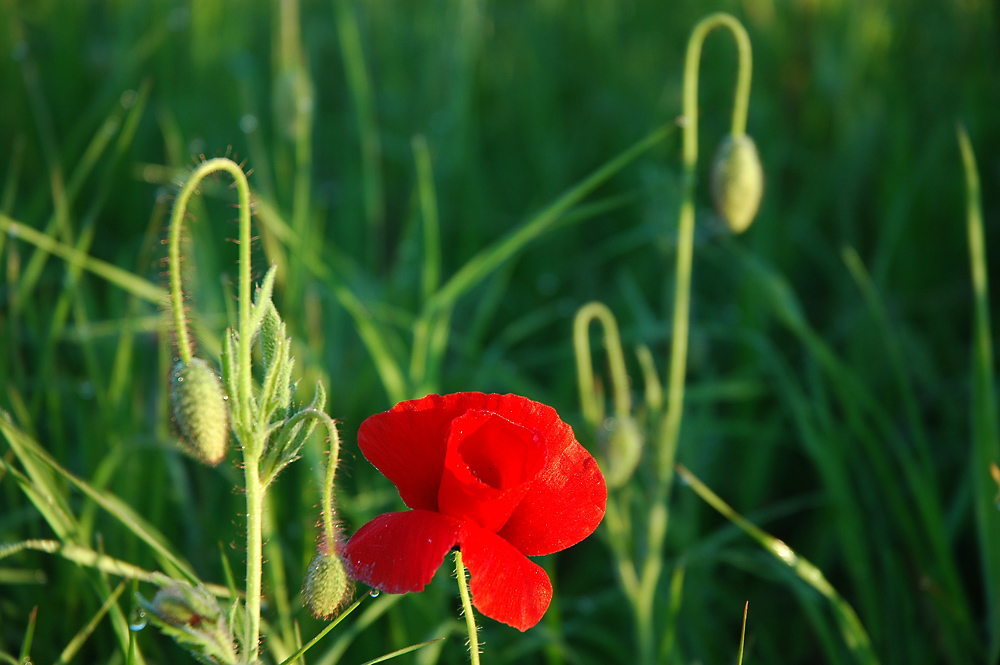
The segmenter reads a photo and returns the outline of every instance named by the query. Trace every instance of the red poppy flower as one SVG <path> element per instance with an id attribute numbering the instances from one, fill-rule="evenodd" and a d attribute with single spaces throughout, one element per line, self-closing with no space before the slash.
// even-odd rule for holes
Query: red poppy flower
<path id="1" fill-rule="evenodd" d="M 359 529 L 341 551 L 349 573 L 369 586 L 391 593 L 419 592 L 428 584 L 447 553 L 457 544 L 470 575 L 473 604 L 485 615 L 524 631 L 538 623 L 550 603 L 553 588 L 544 570 L 526 557 L 553 553 L 574 545 L 593 532 L 604 515 L 607 495 L 605 481 L 593 457 L 577 442 L 570 427 L 550 407 L 519 396 L 460 393 L 402 402 L 387 412 L 371 416 L 359 427 L 358 442 L 365 457 L 396 486 L 402 499 L 411 510 L 380 515 Z"/>

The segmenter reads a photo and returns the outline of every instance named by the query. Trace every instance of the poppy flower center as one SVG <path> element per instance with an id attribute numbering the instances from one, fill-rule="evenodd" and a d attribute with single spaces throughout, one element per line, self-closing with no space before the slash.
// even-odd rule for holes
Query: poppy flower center
<path id="1" fill-rule="evenodd" d="M 544 465 L 546 457 L 546 447 L 538 432 L 512 422 L 495 413 L 484 411 L 468 411 L 452 421 L 448 437 L 445 465 L 438 497 L 440 511 L 460 519 L 473 521 L 489 531 L 496 532 L 504 525 Z"/>

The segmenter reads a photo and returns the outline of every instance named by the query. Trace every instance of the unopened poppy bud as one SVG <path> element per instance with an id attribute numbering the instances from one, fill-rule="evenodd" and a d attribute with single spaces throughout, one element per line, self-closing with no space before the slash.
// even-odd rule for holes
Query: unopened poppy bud
<path id="1" fill-rule="evenodd" d="M 643 443 L 643 436 L 635 420 L 628 416 L 621 418 L 609 418 L 604 427 L 608 430 L 606 482 L 608 487 L 619 487 L 624 485 L 630 480 L 639 464 L 641 458 Z"/>
<path id="2" fill-rule="evenodd" d="M 353 590 L 352 580 L 348 576 L 339 556 L 333 552 L 320 551 L 313 559 L 309 566 L 305 579 L 303 591 L 304 599 L 310 610 L 316 618 L 333 618 L 350 598 Z"/>
<path id="3" fill-rule="evenodd" d="M 151 608 L 155 616 L 165 623 L 175 626 L 199 627 L 203 623 L 209 623 L 213 624 L 219 621 L 222 615 L 220 608 L 214 598 L 195 588 L 183 586 L 179 583 L 159 589 L 154 597 Z"/>
<path id="4" fill-rule="evenodd" d="M 184 444 L 191 453 L 210 465 L 215 466 L 225 457 L 227 450 L 229 422 L 229 415 L 225 392 L 217 374 L 207 362 L 197 357 L 186 363 L 180 361 L 175 365 L 171 378 L 171 394 L 174 416 Z"/>
<path id="5" fill-rule="evenodd" d="M 711 179 L 713 196 L 716 209 L 734 233 L 741 233 L 749 227 L 758 211 L 763 191 L 763 170 L 754 141 L 747 135 L 734 136 L 729 134 L 721 143 L 715 157 L 712 167 Z"/>

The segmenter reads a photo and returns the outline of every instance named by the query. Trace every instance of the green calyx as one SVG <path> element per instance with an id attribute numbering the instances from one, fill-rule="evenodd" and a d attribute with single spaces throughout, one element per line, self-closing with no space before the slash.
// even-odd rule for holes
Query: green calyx
<path id="1" fill-rule="evenodd" d="M 209 465 L 215 466 L 226 456 L 229 430 L 229 412 L 226 394 L 220 379 L 212 367 L 205 361 L 199 358 L 192 358 L 190 362 L 179 361 L 171 373 L 171 398 L 174 417 L 181 436 L 181 442 L 186 451 Z"/>

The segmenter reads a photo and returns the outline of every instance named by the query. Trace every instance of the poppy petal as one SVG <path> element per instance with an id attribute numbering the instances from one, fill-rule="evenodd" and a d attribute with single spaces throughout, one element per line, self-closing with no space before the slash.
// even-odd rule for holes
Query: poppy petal
<path id="1" fill-rule="evenodd" d="M 440 511 L 464 521 L 469 520 L 490 531 L 496 532 L 504 525 L 522 498 L 530 489 L 539 471 L 543 468 L 546 455 L 544 442 L 537 433 L 490 411 L 469 410 L 452 421 L 438 501 Z"/>
<path id="2" fill-rule="evenodd" d="M 523 631 L 536 625 L 541 619 L 549 605 L 552 597 L 552 588 L 550 580 L 542 568 L 528 559 L 513 546 L 502 538 L 471 523 L 466 523 L 462 528 L 460 548 L 462 552 L 463 562 L 470 572 L 470 587 L 473 605 L 484 615 Z"/>
<path id="3" fill-rule="evenodd" d="M 545 465 L 526 494 L 498 534 L 526 555 L 533 556 L 549 554 L 565 549 L 581 541 L 593 532 L 604 516 L 607 497 L 606 484 L 595 460 L 585 448 L 577 442 L 570 426 L 563 422 L 552 408 L 538 403 L 532 403 L 535 408 L 530 409 L 519 422 L 522 426 L 538 430 L 545 440 L 547 457 Z"/>
<path id="4" fill-rule="evenodd" d="M 392 593 L 421 592 L 431 580 L 449 550 L 457 543 L 462 527 L 461 522 L 445 515 L 425 510 L 413 510 L 380 515 L 361 527 L 340 551 L 349 575 L 373 588 Z"/>
<path id="5" fill-rule="evenodd" d="M 359 447 L 366 458 L 396 486 L 404 503 L 413 509 L 438 510 L 438 494 L 445 457 L 449 428 L 452 420 L 466 410 L 457 394 L 446 396 L 430 395 L 421 399 L 401 402 L 388 411 L 370 416 L 362 423 L 358 433 Z"/>

